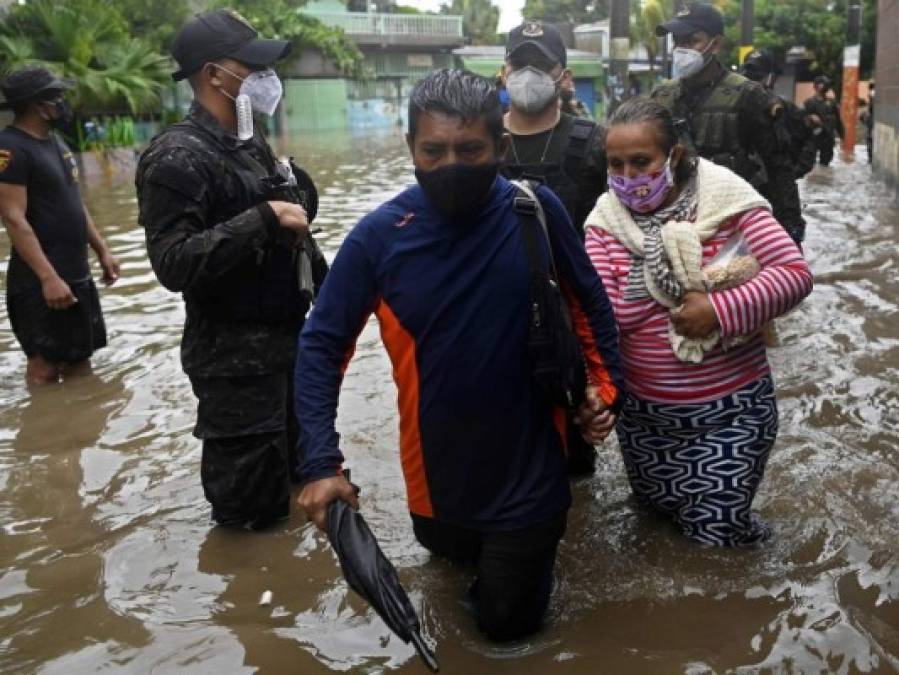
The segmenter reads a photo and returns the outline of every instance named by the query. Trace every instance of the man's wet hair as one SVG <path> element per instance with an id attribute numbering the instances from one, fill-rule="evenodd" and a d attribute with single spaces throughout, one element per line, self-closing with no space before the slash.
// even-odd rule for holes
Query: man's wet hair
<path id="1" fill-rule="evenodd" d="M 488 130 L 495 143 L 498 143 L 504 132 L 502 108 L 496 88 L 489 79 L 466 70 L 456 69 L 440 69 L 417 82 L 411 93 L 408 110 L 409 132 L 411 138 L 415 137 L 419 118 L 423 112 L 438 113 L 458 118 L 467 123 L 473 122 L 483 116 Z"/>
<path id="2" fill-rule="evenodd" d="M 641 124 L 645 123 L 650 124 L 655 128 L 659 145 L 666 155 L 670 155 L 672 150 L 679 140 L 674 118 L 670 110 L 664 106 L 645 96 L 638 96 L 628 99 L 617 108 L 608 120 L 608 129 L 618 125 Z M 686 152 L 675 169 L 675 179 L 680 185 L 694 173 L 696 166 L 696 160 L 687 147 Z"/>

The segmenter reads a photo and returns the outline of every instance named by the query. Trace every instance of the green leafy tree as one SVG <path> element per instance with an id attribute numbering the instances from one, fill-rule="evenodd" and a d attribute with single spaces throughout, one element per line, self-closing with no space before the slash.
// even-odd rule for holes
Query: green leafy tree
<path id="1" fill-rule="evenodd" d="M 489 0 L 452 0 L 451 3 L 442 5 L 441 12 L 446 14 L 463 16 L 463 30 L 465 35 L 469 37 L 472 44 L 479 45 L 486 45 L 501 44 L 502 36 L 498 35 L 497 30 L 500 13 L 500 9 L 492 4 Z"/>
<path id="2" fill-rule="evenodd" d="M 787 51 L 793 46 L 802 45 L 813 54 L 812 70 L 830 76 L 838 92 L 842 74 L 843 56 L 847 27 L 847 0 L 793 0 L 786 2 L 775 0 L 756 0 L 754 8 L 755 17 L 753 43 L 756 48 L 768 50 L 782 62 Z M 863 17 L 861 39 L 861 69 L 863 77 L 872 71 L 876 22 L 876 0 L 863 0 Z M 720 5 L 725 15 L 726 34 L 730 51 L 724 56 L 728 64 L 736 64 L 738 60 L 738 49 L 740 42 L 740 20 L 741 10 L 739 0 L 727 0 Z"/>
<path id="3" fill-rule="evenodd" d="M 74 109 L 79 113 L 126 109 L 133 113 L 149 110 L 158 104 L 159 94 L 168 77 L 169 62 L 144 42 L 130 37 L 126 21 L 117 11 L 101 0 L 34 0 L 26 4 L 12 6 L 0 27 L 0 67 L 6 70 L 33 63 L 43 64 L 62 76 L 74 80 L 75 88 L 70 97 Z"/>
<path id="4" fill-rule="evenodd" d="M 521 15 L 527 20 L 536 19 L 554 23 L 587 23 L 609 18 L 610 0 L 525 0 Z"/>
<path id="5" fill-rule="evenodd" d="M 643 46 L 646 50 L 650 65 L 650 72 L 654 73 L 656 60 L 659 55 L 660 41 L 655 31 L 657 26 L 671 17 L 670 3 L 664 0 L 632 0 L 630 10 L 630 38 L 633 44 Z"/>
<path id="6" fill-rule="evenodd" d="M 267 0 L 263 2 L 256 0 L 212 0 L 208 5 L 207 9 L 224 8 L 234 9 L 247 19 L 260 34 L 267 38 L 287 40 L 291 42 L 295 53 L 306 47 L 317 49 L 326 57 L 332 60 L 344 74 L 359 78 L 367 77 L 368 73 L 363 55 L 356 45 L 341 29 L 327 26 L 314 17 L 301 13 L 300 8 L 307 3 L 303 0 Z"/>
<path id="7" fill-rule="evenodd" d="M 433 12 L 424 11 L 416 7 L 405 5 L 398 4 L 392 7 L 391 12 L 397 14 L 410 15 L 414 15 L 433 14 Z"/>
<path id="8" fill-rule="evenodd" d="M 168 54 L 175 35 L 191 13 L 188 0 L 115 0 L 114 4 L 128 24 L 130 34 L 145 41 L 161 54 Z"/>
<path id="9" fill-rule="evenodd" d="M 394 0 L 347 0 L 346 6 L 349 11 L 360 12 L 368 11 L 370 5 L 375 11 L 385 13 L 394 13 L 396 9 L 396 5 Z M 399 13 L 410 13 L 400 11 Z"/>

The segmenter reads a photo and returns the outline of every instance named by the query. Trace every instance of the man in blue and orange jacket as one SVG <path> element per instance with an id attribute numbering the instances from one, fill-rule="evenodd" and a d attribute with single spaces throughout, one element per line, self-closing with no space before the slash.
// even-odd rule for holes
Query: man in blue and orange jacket
<path id="1" fill-rule="evenodd" d="M 326 525 L 328 503 L 339 498 L 358 506 L 352 487 L 341 474 L 342 457 L 335 422 L 340 384 L 357 337 L 372 311 L 377 316 L 399 390 L 401 460 L 415 535 L 433 553 L 478 567 L 471 595 L 480 628 L 493 640 L 517 639 L 538 630 L 548 603 L 558 541 L 564 533 L 571 498 L 565 458 L 565 416 L 550 404 L 533 379 L 528 353 L 529 271 L 520 219 L 512 206 L 518 189 L 497 173 L 508 142 L 497 92 L 487 79 L 459 69 L 436 71 L 417 84 L 410 97 L 408 141 L 418 182 L 361 220 L 344 241 L 299 340 L 295 402 L 302 433 L 304 487 L 298 503 L 320 528 Z M 588 402 L 581 411 L 582 430 L 596 442 L 609 432 L 624 398 L 613 312 L 600 282 L 560 201 L 544 186 L 536 191 L 545 211 L 556 262 L 588 368 Z"/>

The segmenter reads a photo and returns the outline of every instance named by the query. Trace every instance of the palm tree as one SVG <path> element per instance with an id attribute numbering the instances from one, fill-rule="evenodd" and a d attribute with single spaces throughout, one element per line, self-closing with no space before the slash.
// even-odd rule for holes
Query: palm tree
<path id="1" fill-rule="evenodd" d="M 167 60 L 142 42 L 129 37 L 126 23 L 114 7 L 100 0 L 34 0 L 26 4 L 11 7 L 0 28 L 0 66 L 6 70 L 33 63 L 42 63 L 61 76 L 75 80 L 75 88 L 70 97 L 74 108 L 80 112 L 125 107 L 133 114 L 156 107 L 170 67 Z"/>

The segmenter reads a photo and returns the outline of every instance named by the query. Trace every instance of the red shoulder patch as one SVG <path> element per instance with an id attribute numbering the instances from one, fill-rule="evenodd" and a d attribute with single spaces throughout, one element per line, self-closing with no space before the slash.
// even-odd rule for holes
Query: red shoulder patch
<path id="1" fill-rule="evenodd" d="M 0 174 L 7 168 L 11 161 L 13 156 L 12 151 L 4 149 L 0 149 Z"/>

